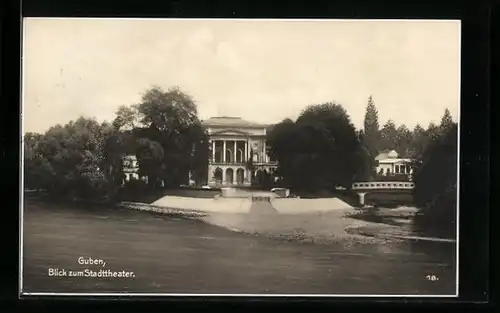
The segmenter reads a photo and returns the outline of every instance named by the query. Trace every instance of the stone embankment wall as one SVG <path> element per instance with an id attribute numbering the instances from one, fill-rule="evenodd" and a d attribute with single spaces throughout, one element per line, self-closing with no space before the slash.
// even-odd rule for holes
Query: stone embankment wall
<path id="1" fill-rule="evenodd" d="M 295 214 L 317 212 L 325 212 L 335 210 L 353 209 L 350 205 L 337 198 L 309 199 L 287 198 L 270 198 L 270 204 L 264 200 L 252 201 L 252 197 L 238 198 L 234 197 L 217 197 L 213 199 L 194 198 L 171 196 L 166 196 L 152 203 L 153 206 L 209 212 L 234 213 L 248 213 L 252 207 L 260 206 L 270 208 L 274 208 L 279 214 Z"/>

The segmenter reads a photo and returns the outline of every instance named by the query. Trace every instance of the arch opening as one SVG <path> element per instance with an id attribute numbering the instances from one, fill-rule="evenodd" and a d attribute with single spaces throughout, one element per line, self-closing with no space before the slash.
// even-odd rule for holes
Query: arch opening
<path id="1" fill-rule="evenodd" d="M 222 183 L 223 177 L 223 173 L 222 169 L 218 167 L 214 171 L 214 178 L 215 182 L 219 184 Z"/>
<path id="2" fill-rule="evenodd" d="M 233 184 L 234 177 L 233 179 L 234 172 L 233 169 L 229 168 L 226 171 L 226 183 L 231 184 Z"/>

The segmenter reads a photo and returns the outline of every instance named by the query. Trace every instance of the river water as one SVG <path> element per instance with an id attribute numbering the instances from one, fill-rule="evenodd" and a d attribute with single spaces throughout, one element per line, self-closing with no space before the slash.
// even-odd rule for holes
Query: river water
<path id="1" fill-rule="evenodd" d="M 339 245 L 319 245 L 277 241 L 269 238 L 239 234 L 195 220 L 188 220 L 151 213 L 131 211 L 109 207 L 68 204 L 52 204 L 27 200 L 25 204 L 23 232 L 23 292 L 104 293 L 124 292 L 128 293 L 249 294 L 292 294 L 429 295 L 454 295 L 456 290 L 454 252 L 450 245 L 434 244 L 407 244 L 382 248 L 371 246 L 349 248 Z M 49 276 L 50 269 L 78 272 L 88 269 L 93 271 L 104 270 L 133 272 L 133 277 L 109 278 L 89 277 Z M 89 257 L 103 260 L 107 266 L 78 264 L 79 257 Z"/>

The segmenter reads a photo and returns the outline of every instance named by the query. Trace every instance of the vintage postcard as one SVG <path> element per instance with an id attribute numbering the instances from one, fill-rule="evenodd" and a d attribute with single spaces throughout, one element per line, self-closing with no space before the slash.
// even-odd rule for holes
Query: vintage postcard
<path id="1" fill-rule="evenodd" d="M 458 292 L 458 206 L 460 102 L 460 20 L 312 20 L 35 18 L 23 19 L 22 94 L 21 278 L 20 295 L 110 295 L 343 296 L 456 297 Z"/>

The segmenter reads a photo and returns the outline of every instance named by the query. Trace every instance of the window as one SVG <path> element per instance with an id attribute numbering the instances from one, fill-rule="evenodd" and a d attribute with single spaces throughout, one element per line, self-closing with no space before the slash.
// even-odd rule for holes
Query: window
<path id="1" fill-rule="evenodd" d="M 395 173 L 398 174 L 399 174 L 400 170 L 399 165 L 395 165 Z"/>
<path id="2" fill-rule="evenodd" d="M 380 184 L 376 184 L 377 187 L 380 187 Z"/>
<path id="3" fill-rule="evenodd" d="M 370 184 L 370 187 L 374 187 L 374 184 Z"/>

